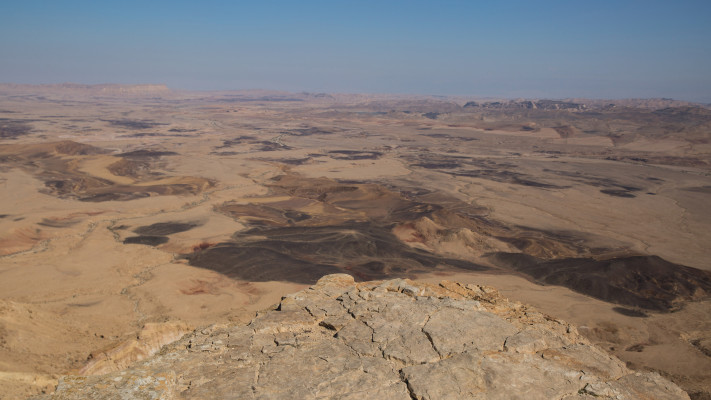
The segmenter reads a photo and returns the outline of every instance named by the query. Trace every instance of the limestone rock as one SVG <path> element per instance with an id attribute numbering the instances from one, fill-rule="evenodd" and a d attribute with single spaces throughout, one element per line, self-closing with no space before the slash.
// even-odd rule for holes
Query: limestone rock
<path id="1" fill-rule="evenodd" d="M 508 302 L 492 288 L 444 282 L 438 286 L 403 280 L 357 283 L 347 275 L 331 275 L 323 278 L 311 288 L 285 297 L 277 309 L 261 313 L 247 325 L 216 326 L 187 335 L 182 339 L 163 348 L 160 353 L 125 370 L 100 376 L 67 376 L 62 378 L 54 394 L 39 398 L 54 399 L 174 399 L 232 399 L 442 399 L 457 398 L 480 399 L 689 399 L 686 393 L 660 375 L 630 371 L 622 362 L 591 344 L 566 323 L 545 316 L 520 304 Z"/>
<path id="2" fill-rule="evenodd" d="M 120 370 L 124 369 L 133 363 L 144 359 L 154 354 L 160 350 L 163 345 L 167 344 L 179 339 L 185 334 L 193 329 L 186 324 L 179 321 L 156 323 L 146 323 L 136 338 L 127 340 L 106 350 L 97 352 L 91 355 L 92 359 L 78 372 L 83 375 L 98 375 Z"/>

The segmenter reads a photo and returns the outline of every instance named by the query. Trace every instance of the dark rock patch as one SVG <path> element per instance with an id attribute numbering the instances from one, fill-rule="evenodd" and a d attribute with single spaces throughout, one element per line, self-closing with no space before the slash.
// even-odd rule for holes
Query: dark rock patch
<path id="1" fill-rule="evenodd" d="M 192 254 L 187 257 L 191 265 L 213 270 L 232 278 L 244 280 L 261 282 L 270 281 L 283 281 L 303 283 L 313 283 L 324 275 L 342 271 L 333 265 L 326 265 L 298 259 L 268 248 L 262 248 L 258 244 L 245 246 L 229 243 L 221 243 Z"/>
<path id="2" fill-rule="evenodd" d="M 500 182 L 547 189 L 562 189 L 570 187 L 536 181 L 523 174 L 504 170 L 485 169 L 481 170 L 469 170 L 449 172 L 451 175 L 485 179 Z"/>
<path id="3" fill-rule="evenodd" d="M 331 158 L 342 160 L 354 160 L 377 159 L 382 156 L 382 153 L 377 151 L 367 151 L 345 150 L 333 150 L 328 152 Z"/>
<path id="4" fill-rule="evenodd" d="M 442 269 L 455 269 L 481 271 L 488 268 L 467 261 L 445 258 L 420 250 L 411 248 L 398 240 L 388 228 L 367 223 L 353 223 L 338 226 L 304 227 L 259 227 L 235 234 L 234 241 L 220 244 L 185 256 L 192 265 L 217 271 L 233 278 L 250 281 L 285 281 L 308 284 L 313 283 L 326 273 L 348 273 L 360 280 L 383 279 L 390 277 L 406 277 Z"/>
<path id="5" fill-rule="evenodd" d="M 70 141 L 62 141 L 54 144 L 54 150 L 60 154 L 77 156 L 80 155 L 95 155 L 106 154 L 110 151 L 86 144 Z"/>
<path id="6" fill-rule="evenodd" d="M 290 221 L 299 222 L 307 220 L 312 218 L 311 215 L 310 215 L 306 213 L 293 210 L 288 210 L 284 212 L 284 216 L 290 220 Z"/>
<path id="7" fill-rule="evenodd" d="M 119 119 L 121 120 L 103 120 L 113 126 L 130 129 L 137 130 L 150 129 L 164 124 L 151 121 L 141 120 Z"/>
<path id="8" fill-rule="evenodd" d="M 632 345 L 626 348 L 625 351 L 632 352 L 643 352 L 646 345 L 639 343 L 638 344 Z"/>
<path id="9" fill-rule="evenodd" d="M 293 148 L 289 146 L 284 144 L 273 141 L 260 141 L 254 144 L 260 144 L 260 146 L 255 150 L 260 151 L 268 151 L 289 150 Z"/>
<path id="10" fill-rule="evenodd" d="M 119 184 L 113 181 L 91 175 L 79 169 L 77 160 L 63 156 L 87 156 L 108 154 L 112 151 L 73 141 L 61 141 L 59 142 L 15 145 L 4 145 L 0 150 L 0 162 L 9 166 L 23 169 L 44 182 L 44 187 L 41 192 L 63 198 L 69 198 L 89 202 L 98 202 L 116 200 L 123 201 L 158 195 L 196 194 L 214 185 L 215 182 L 208 179 L 196 177 L 178 177 L 171 183 L 146 184 L 164 173 L 150 169 L 157 162 L 154 158 L 177 154 L 173 152 L 146 150 L 140 150 L 124 153 L 108 166 L 108 170 L 117 175 L 133 177 L 139 184 Z"/>
<path id="11" fill-rule="evenodd" d="M 462 165 L 461 164 L 452 162 L 439 162 L 441 163 L 433 162 L 427 162 L 423 163 L 413 164 L 413 166 L 420 167 L 428 169 L 451 169 L 458 168 Z"/>
<path id="12" fill-rule="evenodd" d="M 310 161 L 311 160 L 310 156 L 305 158 L 291 159 L 283 159 L 279 160 L 279 162 L 290 165 L 302 165 Z"/>
<path id="13" fill-rule="evenodd" d="M 304 99 L 293 97 L 271 96 L 252 97 L 236 95 L 229 95 L 224 98 L 217 99 L 216 101 L 221 102 L 225 102 L 229 103 L 234 102 L 299 102 L 304 101 Z"/>
<path id="14" fill-rule="evenodd" d="M 566 177 L 576 182 L 595 187 L 602 188 L 600 192 L 611 196 L 628 198 L 632 198 L 636 197 L 634 193 L 643 190 L 642 188 L 621 183 L 609 178 L 596 176 L 577 172 L 553 170 L 547 168 L 542 171 Z"/>
<path id="15" fill-rule="evenodd" d="M 566 125 L 564 126 L 556 126 L 552 127 L 559 135 L 562 138 L 568 138 L 572 136 L 574 136 L 575 130 L 573 127 Z"/>
<path id="16" fill-rule="evenodd" d="M 328 130 L 316 127 L 311 127 L 309 128 L 305 128 L 293 129 L 283 132 L 290 135 L 299 136 L 324 135 L 330 135 L 335 132 Z"/>
<path id="17" fill-rule="evenodd" d="M 155 175 L 158 173 L 150 171 L 151 164 L 150 160 L 138 158 L 130 158 L 122 158 L 108 166 L 107 170 L 113 174 L 119 176 L 124 176 L 139 179 L 143 176 L 148 175 Z"/>
<path id="18" fill-rule="evenodd" d="M 177 128 L 172 128 L 168 130 L 169 132 L 184 133 L 192 132 L 196 132 L 199 130 L 195 129 L 191 129 Z"/>
<path id="19" fill-rule="evenodd" d="M 123 244 L 139 244 L 153 246 L 157 246 L 168 242 L 170 238 L 163 236 L 135 236 L 131 237 L 124 238 Z"/>
<path id="20" fill-rule="evenodd" d="M 5 139 L 14 139 L 21 136 L 27 135 L 31 133 L 33 129 L 31 125 L 27 121 L 20 119 L 0 118 L 0 138 Z"/>
<path id="21" fill-rule="evenodd" d="M 633 309 L 621 307 L 613 307 L 613 311 L 625 316 L 632 317 L 644 318 L 648 317 L 648 314 L 641 310 L 637 309 Z"/>
<path id="22" fill-rule="evenodd" d="M 201 224 L 193 223 L 169 222 L 162 222 L 140 227 L 133 230 L 134 233 L 145 236 L 164 236 L 176 233 L 187 231 L 199 226 Z"/>
<path id="23" fill-rule="evenodd" d="M 150 193 L 144 192 L 105 192 L 103 193 L 99 193 L 79 198 L 80 201 L 89 202 L 119 201 L 128 201 L 148 197 L 150 197 Z"/>
<path id="24" fill-rule="evenodd" d="M 237 145 L 248 143 L 258 143 L 259 141 L 257 137 L 253 136 L 246 135 L 243 135 L 230 139 L 223 140 L 223 144 L 215 149 L 228 148 Z"/>
<path id="25" fill-rule="evenodd" d="M 423 113 L 422 116 L 426 118 L 435 120 L 441 114 L 437 112 L 429 112 L 427 113 Z"/>
<path id="26" fill-rule="evenodd" d="M 694 192 L 707 194 L 711 194 L 711 186 L 701 186 L 697 187 L 692 187 L 684 188 L 683 190 Z"/>
<path id="27" fill-rule="evenodd" d="M 235 233 L 233 240 L 187 256 L 192 265 L 218 270 L 240 279 L 250 280 L 259 279 L 288 280 L 304 283 L 311 282 L 326 271 L 346 272 L 363 280 L 400 276 L 413 276 L 417 273 L 456 269 L 461 270 L 483 270 L 487 268 L 467 261 L 447 258 L 408 246 L 392 233 L 394 224 L 428 216 L 433 218 L 438 213 L 476 214 L 471 205 L 444 198 L 438 193 L 432 193 L 415 188 L 404 193 L 378 185 L 360 182 L 336 181 L 324 178 L 306 179 L 292 175 L 274 177 L 269 187 L 272 195 L 289 195 L 290 199 L 267 203 L 241 204 L 228 201 L 215 209 L 253 228 L 247 231 Z M 240 260 L 259 259 L 254 254 L 270 257 L 270 262 L 262 262 L 261 268 L 273 268 L 272 272 L 256 273 L 251 265 L 240 266 Z M 313 208 L 317 203 L 322 212 L 311 214 L 304 211 Z M 288 274 L 280 274 L 279 265 L 290 265 Z M 428 201 L 415 201 L 416 196 L 428 196 Z M 440 199 L 445 205 L 429 203 Z M 303 273 L 297 270 L 307 268 Z"/>
<path id="28" fill-rule="evenodd" d="M 163 151 L 155 150 L 142 149 L 121 153 L 117 155 L 120 157 L 136 159 L 155 158 L 165 156 L 174 156 L 179 154 L 171 151 Z"/>
<path id="29" fill-rule="evenodd" d="M 441 139 L 460 140 L 468 141 L 472 141 L 479 140 L 478 138 L 470 137 L 455 136 L 447 134 L 441 133 L 430 133 L 426 134 L 422 135 L 424 136 Z"/>
<path id="30" fill-rule="evenodd" d="M 80 222 L 79 220 L 67 219 L 69 220 L 53 219 L 44 218 L 38 225 L 53 228 L 64 228 L 73 226 Z"/>
<path id="31" fill-rule="evenodd" d="M 123 137 L 136 137 L 134 138 L 143 137 L 190 137 L 190 135 L 182 134 L 168 134 L 153 132 L 138 132 L 133 134 L 125 135 L 120 136 Z"/>
<path id="32" fill-rule="evenodd" d="M 711 339 L 706 338 L 708 339 L 699 339 L 693 340 L 690 342 L 694 347 L 700 351 L 705 355 L 708 357 L 711 357 Z"/>
<path id="33" fill-rule="evenodd" d="M 240 204 L 226 203 L 216 209 L 233 218 L 243 218 L 243 222 L 253 226 L 286 226 L 312 218 L 309 214 L 293 209 L 286 209 L 272 205 L 266 204 Z"/>
<path id="34" fill-rule="evenodd" d="M 564 257 L 576 257 L 604 253 L 610 249 L 588 249 L 584 238 L 574 232 L 553 232 L 515 226 L 508 226 L 486 218 L 486 210 L 441 193 L 414 187 L 387 186 L 355 181 L 336 181 L 325 178 L 312 179 L 289 174 L 273 178 L 269 186 L 271 196 L 290 196 L 287 200 L 246 204 L 228 202 L 216 207 L 217 211 L 236 219 L 253 229 L 235 234 L 233 242 L 223 243 L 222 247 L 240 247 L 242 252 L 269 249 L 271 254 L 338 268 L 363 279 L 382 279 L 399 274 L 410 276 L 418 272 L 454 269 L 478 270 L 484 267 L 465 261 L 452 259 L 408 246 L 392 233 L 394 227 L 416 227 L 415 222 L 426 217 L 443 228 L 433 235 L 447 235 L 460 229 L 469 229 L 512 244 L 527 254 L 497 255 L 521 266 L 542 262 L 545 258 Z M 221 269 L 229 268 L 230 274 L 238 274 L 230 265 L 219 266 L 214 259 L 207 263 L 188 255 L 193 265 Z M 311 215 L 307 210 L 322 210 Z M 239 279 L 251 279 L 240 275 Z"/>
<path id="35" fill-rule="evenodd" d="M 304 158 L 279 158 L 273 159 L 263 158 L 258 160 L 264 161 L 273 162 L 290 165 L 302 165 L 312 160 L 311 156 Z"/>
<path id="36" fill-rule="evenodd" d="M 530 176 L 516 171 L 517 167 L 516 163 L 498 161 L 494 160 L 461 156 L 455 156 L 436 154 L 422 154 L 416 157 L 412 157 L 412 162 L 411 166 L 425 168 L 434 170 L 454 176 L 478 178 L 499 182 L 548 189 L 562 189 L 570 187 L 540 181 Z"/>
<path id="37" fill-rule="evenodd" d="M 599 191 L 601 192 L 601 193 L 616 197 L 629 198 L 634 198 L 637 196 L 629 191 L 618 189 L 603 189 Z"/>
<path id="38" fill-rule="evenodd" d="M 632 256 L 601 260 L 590 258 L 570 258 L 544 261 L 523 254 L 511 253 L 493 253 L 488 258 L 496 265 L 515 270 L 526 275 L 537 283 L 563 286 L 580 293 L 605 301 L 637 308 L 667 312 L 677 310 L 684 302 L 708 298 L 711 294 L 711 272 L 671 263 L 657 256 Z"/>

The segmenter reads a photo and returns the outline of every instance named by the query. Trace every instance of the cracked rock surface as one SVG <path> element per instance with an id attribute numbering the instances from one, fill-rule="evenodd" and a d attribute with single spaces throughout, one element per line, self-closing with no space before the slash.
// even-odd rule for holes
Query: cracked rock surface
<path id="1" fill-rule="evenodd" d="M 689 399 L 688 395 L 672 383 L 656 374 L 631 371 L 621 361 L 589 343 L 570 325 L 504 299 L 492 288 L 446 282 L 436 285 L 416 283 L 408 280 L 356 283 L 350 275 L 328 275 L 309 289 L 284 297 L 277 309 L 260 313 L 246 326 L 214 326 L 188 335 L 164 348 L 155 356 L 122 371 L 99 376 L 68 376 L 61 379 L 55 393 L 38 399 L 209 399 L 454 399 Z"/>

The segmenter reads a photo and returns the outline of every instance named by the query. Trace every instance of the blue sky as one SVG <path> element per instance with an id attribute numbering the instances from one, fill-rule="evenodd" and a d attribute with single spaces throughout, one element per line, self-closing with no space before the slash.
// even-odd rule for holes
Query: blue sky
<path id="1" fill-rule="evenodd" d="M 518 97 L 590 97 L 595 98 L 662 97 L 711 102 L 711 1 L 602 0 L 516 1 L 254 1 L 77 1 L 0 0 L 0 82 L 31 83 L 164 83 L 173 88 L 219 90 L 260 88 L 292 91 L 398 93 Z"/>

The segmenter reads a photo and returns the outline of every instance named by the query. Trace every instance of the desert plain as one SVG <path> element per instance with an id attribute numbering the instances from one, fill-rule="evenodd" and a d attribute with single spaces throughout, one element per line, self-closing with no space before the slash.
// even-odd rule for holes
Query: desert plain
<path id="1" fill-rule="evenodd" d="M 543 313 L 577 325 L 579 332 L 635 369 L 657 371 L 687 391 L 692 399 L 711 399 L 711 111 L 708 106 L 665 99 L 635 100 L 519 100 L 401 95 L 363 95 L 253 91 L 183 93 L 158 85 L 64 85 L 0 85 L 0 398 L 20 398 L 53 390 L 61 374 L 98 374 L 122 369 L 190 331 L 214 324 L 244 321 L 327 274 L 346 273 L 360 281 L 406 278 L 424 282 L 455 281 L 493 286 L 509 299 L 531 305 Z"/>

